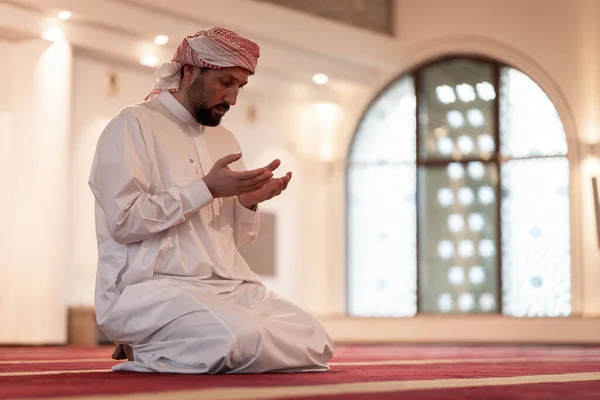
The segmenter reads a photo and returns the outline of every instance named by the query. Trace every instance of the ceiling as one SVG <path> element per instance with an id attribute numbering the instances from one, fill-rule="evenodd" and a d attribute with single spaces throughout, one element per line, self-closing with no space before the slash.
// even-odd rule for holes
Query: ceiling
<path id="1" fill-rule="evenodd" d="M 142 57 L 150 55 L 156 61 L 168 61 L 182 38 L 204 28 L 216 25 L 226 26 L 256 40 L 261 46 L 260 69 L 270 79 L 263 79 L 261 89 L 288 82 L 309 87 L 324 96 L 350 95 L 357 89 L 368 87 L 381 75 L 397 65 L 394 55 L 395 41 L 388 36 L 338 24 L 258 2 L 246 0 L 211 1 L 203 0 L 113 0 L 0 0 L 0 38 L 16 41 L 39 37 L 49 24 L 59 24 L 73 47 L 127 62 L 139 64 Z M 316 89 L 311 77 L 318 72 L 330 76 L 329 83 Z M 153 43 L 156 35 L 166 35 L 172 39 L 166 45 L 158 46 Z M 73 15 L 66 21 L 58 21 L 56 17 L 61 10 L 69 10 Z M 262 81 L 258 73 L 254 81 Z"/>

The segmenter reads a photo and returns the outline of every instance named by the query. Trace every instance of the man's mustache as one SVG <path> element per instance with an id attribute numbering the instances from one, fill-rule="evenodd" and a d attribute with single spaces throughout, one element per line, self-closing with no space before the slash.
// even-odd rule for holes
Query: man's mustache
<path id="1" fill-rule="evenodd" d="M 213 106 L 213 108 L 221 108 L 225 110 L 226 111 L 228 111 L 230 109 L 230 105 L 226 103 L 223 103 Z"/>

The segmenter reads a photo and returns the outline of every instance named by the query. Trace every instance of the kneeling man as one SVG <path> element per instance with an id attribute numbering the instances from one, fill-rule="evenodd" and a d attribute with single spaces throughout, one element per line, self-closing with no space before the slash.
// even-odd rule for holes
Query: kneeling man
<path id="1" fill-rule="evenodd" d="M 116 366 L 113 370 L 197 374 L 326 371 L 333 352 L 331 339 L 317 318 L 267 289 L 241 256 L 237 249 L 255 239 L 259 225 L 258 204 L 279 195 L 290 184 L 291 173 L 275 178 L 273 172 L 281 163 L 277 160 L 262 168 L 246 170 L 237 139 L 220 124 L 222 116 L 236 103 L 238 93 L 255 71 L 260 50 L 256 43 L 224 28 L 210 28 L 183 39 L 170 63 L 161 64 L 154 77 L 155 90 L 148 100 L 122 109 L 107 126 L 99 138 L 89 183 L 95 197 L 96 225 L 99 255 L 95 301 L 98 324 L 107 337 L 118 345 L 115 357 L 127 351 L 128 361 Z"/>

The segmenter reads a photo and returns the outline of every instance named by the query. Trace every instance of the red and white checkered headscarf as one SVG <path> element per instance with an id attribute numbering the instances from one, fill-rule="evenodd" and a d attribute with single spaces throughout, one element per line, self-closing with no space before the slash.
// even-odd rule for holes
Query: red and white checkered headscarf
<path id="1" fill-rule="evenodd" d="M 186 37 L 178 47 L 170 62 L 162 63 L 154 75 L 154 92 L 164 90 L 175 91 L 179 89 L 181 67 L 187 64 L 216 69 L 238 66 L 247 70 L 254 75 L 260 53 L 260 47 L 253 41 L 243 37 L 229 29 L 217 27 L 196 32 L 193 36 Z"/>

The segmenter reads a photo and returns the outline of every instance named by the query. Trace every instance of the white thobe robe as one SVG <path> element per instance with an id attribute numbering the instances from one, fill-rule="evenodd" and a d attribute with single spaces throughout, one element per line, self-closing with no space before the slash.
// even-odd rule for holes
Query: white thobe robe
<path id="1" fill-rule="evenodd" d="M 215 161 L 229 154 L 240 152 L 239 144 L 233 135 L 223 127 L 201 127 L 189 112 L 168 92 L 162 92 L 158 97 L 123 109 L 107 126 L 99 138 L 89 183 L 95 197 L 96 225 L 99 256 L 95 298 L 97 321 L 101 329 L 112 342 L 132 345 L 135 360 L 119 364 L 113 370 L 185 373 L 248 373 L 326 370 L 333 351 L 331 339 L 317 318 L 267 289 L 238 252 L 238 247 L 249 243 L 258 235 L 259 213 L 243 207 L 236 197 L 214 199 L 201 178 L 210 171 Z M 236 170 L 245 170 L 242 159 L 229 166 Z"/>

